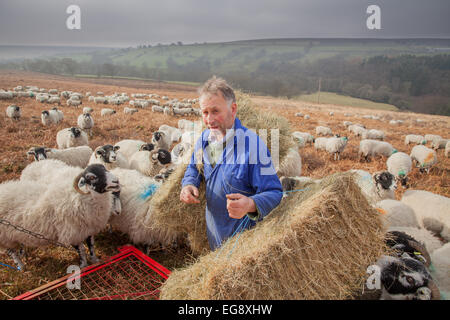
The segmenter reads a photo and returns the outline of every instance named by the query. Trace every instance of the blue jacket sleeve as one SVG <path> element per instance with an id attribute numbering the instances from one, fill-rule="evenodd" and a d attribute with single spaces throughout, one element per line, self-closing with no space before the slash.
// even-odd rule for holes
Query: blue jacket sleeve
<path id="1" fill-rule="evenodd" d="M 198 188 L 199 188 L 201 181 L 203 177 L 198 170 L 196 165 L 197 161 L 202 161 L 202 159 L 197 160 L 196 156 L 197 152 L 201 147 L 202 149 L 202 137 L 201 139 L 200 137 L 195 146 L 194 151 L 192 154 L 190 162 L 187 167 L 185 173 L 184 177 L 182 180 L 182 187 L 185 187 L 187 185 L 193 185 Z"/>
<path id="2" fill-rule="evenodd" d="M 254 187 L 256 194 L 249 197 L 254 200 L 257 210 L 257 214 L 249 214 L 249 218 L 253 220 L 261 220 L 272 211 L 275 207 L 279 205 L 283 195 L 281 182 L 276 174 L 269 152 L 263 141 L 259 140 L 259 148 L 263 148 L 262 151 L 263 155 L 265 150 L 267 155 L 270 160 L 267 164 L 263 164 L 258 158 L 257 164 L 251 164 L 249 172 L 251 184 Z"/>

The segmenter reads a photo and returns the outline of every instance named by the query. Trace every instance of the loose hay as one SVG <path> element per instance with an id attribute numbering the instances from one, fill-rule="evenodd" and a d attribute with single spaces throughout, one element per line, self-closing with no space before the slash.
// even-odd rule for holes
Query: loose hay
<path id="1" fill-rule="evenodd" d="M 187 233 L 191 248 L 194 254 L 198 255 L 203 253 L 207 253 L 210 250 L 206 235 L 205 206 L 206 208 L 205 187 L 203 181 L 200 187 L 200 204 L 186 204 L 180 201 L 179 197 L 181 189 L 181 181 L 184 176 L 187 164 L 183 164 L 178 166 L 175 171 L 153 196 L 151 200 L 155 228 L 159 228 L 170 229 L 176 232 L 183 232 Z M 259 111 L 252 105 L 248 96 L 238 92 L 237 97 L 238 112 L 237 116 L 247 128 L 256 130 L 263 129 L 267 129 L 267 146 L 271 151 L 271 134 L 270 129 L 279 129 L 279 151 L 280 163 L 285 156 L 289 148 L 294 145 L 291 138 L 290 125 L 287 119 L 276 115 L 270 115 Z"/>
<path id="2" fill-rule="evenodd" d="M 329 176 L 319 184 L 310 186 L 305 192 L 294 193 L 283 199 L 279 206 L 254 228 L 243 232 L 234 251 L 234 238 L 228 240 L 220 249 L 199 258 L 197 262 L 185 268 L 173 272 L 161 289 L 161 299 L 168 299 L 348 299 L 359 295 L 366 279 L 366 270 L 368 266 L 375 263 L 378 257 L 387 252 L 384 240 L 385 231 L 378 214 L 368 203 L 349 173 Z"/>

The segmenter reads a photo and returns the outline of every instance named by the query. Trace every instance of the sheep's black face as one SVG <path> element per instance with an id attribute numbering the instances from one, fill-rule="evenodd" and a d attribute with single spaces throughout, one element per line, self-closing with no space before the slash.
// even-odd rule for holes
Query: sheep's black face
<path id="1" fill-rule="evenodd" d="M 401 257 L 403 258 L 394 258 L 386 265 L 381 269 L 381 281 L 389 294 L 396 295 L 403 295 L 416 294 L 419 288 L 428 286 L 428 283 L 432 278 L 423 264 L 411 258 Z"/>
<path id="2" fill-rule="evenodd" d="M 14 109 L 16 112 L 20 110 L 20 108 L 18 106 L 14 106 Z"/>
<path id="3" fill-rule="evenodd" d="M 283 191 L 291 191 L 295 189 L 296 185 L 296 180 L 288 177 L 283 177 L 281 180 L 282 187 Z"/>
<path id="4" fill-rule="evenodd" d="M 73 127 L 69 129 L 72 133 L 75 138 L 76 138 L 80 137 L 81 133 L 81 131 L 77 128 Z"/>
<path id="5" fill-rule="evenodd" d="M 93 164 L 88 166 L 85 170 L 83 174 L 84 184 L 88 185 L 90 188 L 98 193 L 102 193 L 110 191 L 116 192 L 120 191 L 119 181 L 114 175 L 107 171 L 103 165 L 99 164 Z"/>
<path id="6" fill-rule="evenodd" d="M 429 258 L 429 254 L 425 252 L 419 252 L 426 249 L 418 242 L 413 238 L 407 234 L 403 232 L 397 231 L 392 231 L 387 233 L 387 237 L 386 244 L 390 247 L 397 251 L 398 257 L 405 257 L 405 253 L 409 257 L 414 259 L 426 265 L 427 264 L 427 260 L 425 256 Z"/>
<path id="7" fill-rule="evenodd" d="M 150 151 L 154 150 L 155 147 L 154 144 L 150 143 L 145 143 L 147 144 L 143 144 L 140 149 L 142 151 Z"/>
<path id="8" fill-rule="evenodd" d="M 162 139 L 162 134 L 158 131 L 156 132 L 155 132 L 153 136 L 155 140 L 156 141 L 160 141 L 158 140 Z"/>
<path id="9" fill-rule="evenodd" d="M 382 188 L 386 190 L 391 189 L 395 189 L 395 177 L 390 173 L 386 171 L 379 174 L 375 175 L 375 182 L 376 180 L 377 184 L 380 184 Z"/>
<path id="10" fill-rule="evenodd" d="M 50 116 L 49 115 L 49 113 L 46 109 L 45 111 L 42 111 L 41 114 L 46 117 Z"/>
<path id="11" fill-rule="evenodd" d="M 116 151 L 120 150 L 118 146 L 106 145 L 104 145 L 96 151 L 97 155 L 101 158 L 103 162 L 108 163 L 112 163 L 116 161 L 117 157 Z"/>
<path id="12" fill-rule="evenodd" d="M 46 150 L 45 148 L 41 147 L 34 147 L 36 148 L 32 148 L 26 153 L 29 155 L 35 156 L 34 157 L 35 161 L 38 161 L 47 159 Z"/>
<path id="13" fill-rule="evenodd" d="M 158 161 L 163 165 L 171 163 L 171 155 L 168 151 L 163 149 L 159 149 L 158 152 Z"/>

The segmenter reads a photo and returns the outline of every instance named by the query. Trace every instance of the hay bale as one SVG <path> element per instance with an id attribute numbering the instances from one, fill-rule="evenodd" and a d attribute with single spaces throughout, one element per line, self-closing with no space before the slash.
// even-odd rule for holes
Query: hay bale
<path id="1" fill-rule="evenodd" d="M 241 233 L 238 244 L 234 249 L 235 238 L 227 239 L 222 248 L 201 257 L 193 264 L 180 270 L 175 270 L 161 288 L 160 299 L 329 299 L 347 299 L 355 297 L 361 292 L 367 277 L 366 270 L 368 266 L 374 264 L 379 256 L 388 252 L 384 240 L 385 230 L 377 212 L 369 205 L 350 173 L 332 175 L 305 191 L 294 193 L 283 199 L 279 206 L 254 228 Z"/>
<path id="2" fill-rule="evenodd" d="M 200 186 L 200 204 L 186 204 L 180 201 L 179 197 L 181 189 L 181 181 L 184 176 L 187 164 L 183 164 L 178 166 L 168 179 L 158 190 L 153 196 L 151 200 L 152 213 L 155 228 L 161 228 L 173 230 L 174 232 L 187 233 L 191 248 L 194 254 L 199 255 L 210 251 L 206 233 L 205 206 L 206 208 L 205 189 L 205 185 L 203 181 Z M 286 118 L 261 112 L 252 106 L 249 96 L 238 93 L 237 98 L 238 111 L 237 116 L 241 121 L 243 125 L 250 129 L 267 129 L 267 143 L 269 150 L 272 150 L 271 137 L 270 129 L 279 129 L 279 151 L 280 163 L 287 154 L 288 149 L 294 145 L 291 135 L 289 122 Z M 203 170 L 199 165 L 199 171 Z"/>

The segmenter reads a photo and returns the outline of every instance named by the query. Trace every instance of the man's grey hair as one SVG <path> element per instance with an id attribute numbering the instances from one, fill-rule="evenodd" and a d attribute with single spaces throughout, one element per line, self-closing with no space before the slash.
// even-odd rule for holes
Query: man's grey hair
<path id="1" fill-rule="evenodd" d="M 214 76 L 207 80 L 202 87 L 199 88 L 198 91 L 200 97 L 204 95 L 211 94 L 217 95 L 221 91 L 223 98 L 227 101 L 229 105 L 236 102 L 235 94 L 233 88 L 222 78 Z"/>

